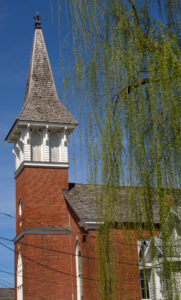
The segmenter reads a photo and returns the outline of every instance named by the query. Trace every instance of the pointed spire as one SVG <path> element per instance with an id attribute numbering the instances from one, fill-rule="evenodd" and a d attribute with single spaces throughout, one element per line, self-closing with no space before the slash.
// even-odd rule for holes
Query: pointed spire
<path id="1" fill-rule="evenodd" d="M 42 31 L 40 25 L 40 18 L 38 12 L 35 18 L 35 28 L 33 44 L 30 63 L 29 70 L 24 99 L 23 107 L 19 116 L 17 120 L 27 121 L 50 122 L 54 122 L 64 124 L 72 124 L 76 125 L 78 123 L 59 100 L 58 97 L 51 68 L 46 47 L 45 44 Z"/>
<path id="2" fill-rule="evenodd" d="M 41 17 L 39 16 L 39 12 L 36 12 L 36 16 L 32 17 L 35 19 L 35 29 L 41 29 Z"/>

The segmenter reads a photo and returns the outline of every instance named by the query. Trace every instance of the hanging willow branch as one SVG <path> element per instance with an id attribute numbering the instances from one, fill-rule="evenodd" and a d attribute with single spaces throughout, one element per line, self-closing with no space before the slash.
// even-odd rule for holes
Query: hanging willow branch
<path id="1" fill-rule="evenodd" d="M 87 134 L 83 140 L 87 142 L 89 179 L 90 183 L 102 183 L 96 191 L 97 201 L 97 216 L 102 222 L 96 247 L 100 262 L 97 273 L 101 283 L 97 299 L 115 300 L 119 299 L 136 300 L 130 286 L 138 296 L 140 292 L 139 281 L 130 280 L 130 272 L 136 280 L 139 276 L 139 269 L 130 266 L 138 264 L 137 248 L 126 245 L 137 244 L 137 240 L 144 242 L 145 237 L 150 239 L 150 257 L 152 257 L 152 266 L 151 273 L 153 298 L 157 299 L 157 291 L 155 285 L 158 274 L 162 285 L 162 296 L 166 299 L 177 299 L 178 293 L 174 273 L 174 247 L 168 247 L 171 243 L 173 231 L 177 225 L 178 219 L 172 219 L 168 226 L 168 215 L 171 207 L 179 213 L 179 196 L 181 167 L 180 162 L 180 135 L 181 59 L 180 18 L 181 6 L 179 0 L 165 0 L 161 1 L 135 0 L 69 0 L 67 7 L 72 25 L 73 45 L 73 54 L 75 66 L 75 71 L 68 77 L 72 79 L 69 86 L 74 87 L 76 96 L 79 100 L 78 104 L 83 116 L 82 126 L 86 128 Z M 157 244 L 158 228 L 162 233 L 162 239 L 158 241 L 162 251 L 162 263 L 158 260 Z M 127 266 L 115 265 L 120 255 L 127 257 Z M 146 269 L 146 264 L 143 251 L 142 263 L 145 275 Z M 115 237 L 122 247 L 115 245 Z M 161 266 L 158 271 L 154 265 Z M 168 262 L 168 255 L 172 258 Z"/>

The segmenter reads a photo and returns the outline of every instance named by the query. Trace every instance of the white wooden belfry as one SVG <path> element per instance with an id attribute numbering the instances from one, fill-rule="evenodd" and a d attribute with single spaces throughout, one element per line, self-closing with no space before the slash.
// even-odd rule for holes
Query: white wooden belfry
<path id="1" fill-rule="evenodd" d="M 56 130 L 53 125 L 53 130 L 46 128 L 49 126 L 37 128 L 30 124 L 28 126 L 22 129 L 14 143 L 14 147 L 13 152 L 16 158 L 16 170 L 24 163 L 27 165 L 32 165 L 47 166 L 52 163 L 56 166 L 68 166 L 68 136 L 70 132 L 63 128 Z"/>

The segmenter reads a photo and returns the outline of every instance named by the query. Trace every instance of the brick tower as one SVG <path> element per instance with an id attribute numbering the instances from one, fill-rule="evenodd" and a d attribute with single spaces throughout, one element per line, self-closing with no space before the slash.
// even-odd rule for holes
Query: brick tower
<path id="1" fill-rule="evenodd" d="M 58 99 L 54 81 L 42 32 L 39 14 L 37 13 L 35 19 L 35 30 L 29 70 L 26 86 L 23 107 L 18 117 L 14 123 L 6 138 L 7 141 L 14 144 L 14 152 L 16 159 L 16 169 L 15 173 L 16 185 L 16 236 L 14 240 L 15 246 L 15 281 L 16 299 L 21 300 L 25 299 L 28 300 L 32 299 L 36 300 L 45 299 L 55 300 L 62 299 L 72 299 L 71 275 L 73 274 L 71 262 L 71 257 L 61 252 L 71 252 L 70 217 L 66 203 L 61 190 L 68 188 L 68 136 L 74 129 L 77 124 L 77 122 Z"/>

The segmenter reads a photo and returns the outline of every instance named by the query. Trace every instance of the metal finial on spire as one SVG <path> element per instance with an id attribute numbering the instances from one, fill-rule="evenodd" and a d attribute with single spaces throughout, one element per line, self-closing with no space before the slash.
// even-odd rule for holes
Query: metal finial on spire
<path id="1" fill-rule="evenodd" d="M 36 16 L 32 17 L 35 19 L 35 29 L 41 29 L 41 17 L 39 16 L 39 12 L 36 12 Z"/>

